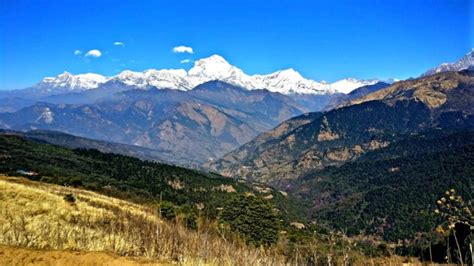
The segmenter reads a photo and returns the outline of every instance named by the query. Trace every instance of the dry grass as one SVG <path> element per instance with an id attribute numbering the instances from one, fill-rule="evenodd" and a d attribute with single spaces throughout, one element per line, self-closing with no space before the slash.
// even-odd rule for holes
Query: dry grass
<path id="1" fill-rule="evenodd" d="M 161 221 L 153 210 L 143 206 L 88 191 L 27 180 L 28 179 L 0 176 L 0 244 L 40 249 L 55 250 L 103 251 L 123 256 L 143 257 L 163 261 L 169 261 L 183 264 L 234 265 L 273 265 L 284 264 L 284 258 L 273 251 L 249 248 L 238 241 L 229 240 L 212 231 L 212 226 L 204 224 L 196 231 L 190 231 L 180 224 Z M 77 200 L 73 203 L 68 202 L 63 198 L 67 194 L 73 194 Z"/>

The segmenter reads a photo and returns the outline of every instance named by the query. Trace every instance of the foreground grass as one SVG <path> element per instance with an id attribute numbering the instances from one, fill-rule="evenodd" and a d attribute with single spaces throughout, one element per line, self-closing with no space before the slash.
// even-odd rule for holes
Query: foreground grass
<path id="1" fill-rule="evenodd" d="M 179 223 L 161 221 L 155 211 L 144 206 L 113 198 L 89 191 L 32 181 L 26 179 L 0 175 L 0 244 L 4 245 L 49 250 L 102 251 L 111 252 L 121 256 L 143 257 L 157 261 L 187 264 L 231 265 L 267 265 L 284 264 L 284 258 L 271 251 L 250 248 L 237 241 L 233 241 L 212 232 L 211 226 L 202 225 L 197 231 L 190 231 Z M 75 202 L 66 201 L 64 197 L 69 194 L 75 195 Z"/>

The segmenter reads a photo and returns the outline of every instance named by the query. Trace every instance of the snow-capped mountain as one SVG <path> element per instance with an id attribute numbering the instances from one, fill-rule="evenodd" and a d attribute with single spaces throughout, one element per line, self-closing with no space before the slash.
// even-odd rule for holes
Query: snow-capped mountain
<path id="1" fill-rule="evenodd" d="M 222 57 L 218 55 L 213 55 L 213 56 L 195 61 L 194 65 L 188 72 L 187 78 L 193 87 L 211 80 L 218 80 L 222 81 L 238 86 L 249 89 L 254 89 L 255 87 L 254 81 L 251 76 L 246 75 L 242 70 L 234 66 L 229 63 Z"/>
<path id="2" fill-rule="evenodd" d="M 255 82 L 254 88 L 265 88 L 273 92 L 278 92 L 284 94 L 330 94 L 337 93 L 325 82 L 318 82 L 304 78 L 295 70 L 290 68 L 285 70 L 278 71 L 271 74 L 265 75 L 256 75 L 252 76 Z"/>
<path id="3" fill-rule="evenodd" d="M 361 80 L 353 78 L 347 78 L 335 82 L 330 85 L 331 88 L 335 91 L 341 93 L 347 94 L 356 89 L 363 86 L 372 85 L 380 81 L 380 80 L 375 79 L 367 80 Z"/>
<path id="4" fill-rule="evenodd" d="M 211 80 L 219 80 L 248 89 L 267 89 L 273 92 L 278 92 L 284 94 L 316 94 L 335 93 L 329 88 L 327 83 L 320 83 L 312 80 L 306 79 L 293 69 L 282 70 L 266 75 L 247 75 L 240 69 L 228 63 L 225 59 L 218 55 L 214 55 L 210 57 L 196 61 L 194 67 L 189 70 L 187 78 L 193 87 Z"/>
<path id="5" fill-rule="evenodd" d="M 140 88 L 146 88 L 151 86 L 158 88 L 166 88 L 182 90 L 188 90 L 192 88 L 186 78 L 187 74 L 185 70 L 181 69 L 176 70 L 172 69 L 166 69 L 160 70 L 151 69 L 141 72 L 135 72 L 127 70 L 122 72 L 116 76 L 109 79 L 115 81 L 121 82 L 125 84 L 130 86 L 134 86 Z"/>
<path id="6" fill-rule="evenodd" d="M 190 90 L 203 83 L 213 80 L 219 80 L 251 90 L 258 89 L 266 89 L 272 92 L 276 92 L 288 95 L 291 94 L 308 94 L 319 95 L 339 93 L 347 93 L 359 87 L 376 83 L 379 80 L 360 80 L 352 78 L 344 79 L 331 84 L 324 82 L 319 82 L 305 78 L 293 69 L 280 70 L 270 74 L 264 75 L 248 75 L 238 68 L 232 65 L 219 55 L 214 55 L 195 61 L 194 66 L 188 71 L 181 69 L 164 69 L 160 70 L 150 69 L 142 72 L 124 71 L 117 75 L 112 77 L 106 77 L 96 74 L 91 73 L 87 74 L 73 75 L 66 72 L 54 78 L 50 77 L 44 79 L 36 87 L 45 90 L 49 92 L 57 90 L 75 91 L 93 89 L 97 88 L 108 81 L 121 82 L 127 85 L 143 89 L 152 87 L 182 90 Z"/>
<path id="7" fill-rule="evenodd" d="M 429 70 L 422 75 L 423 76 L 427 76 L 442 72 L 453 71 L 459 71 L 467 69 L 473 69 L 474 67 L 474 48 L 472 48 L 470 52 L 456 62 L 454 63 L 444 63 L 434 68 Z"/>
<path id="8" fill-rule="evenodd" d="M 98 87 L 109 79 L 99 74 L 89 73 L 85 74 L 73 75 L 69 72 L 65 72 L 55 77 L 45 77 L 37 86 L 38 88 L 46 91 L 61 90 L 65 90 L 69 91 L 94 89 Z"/>

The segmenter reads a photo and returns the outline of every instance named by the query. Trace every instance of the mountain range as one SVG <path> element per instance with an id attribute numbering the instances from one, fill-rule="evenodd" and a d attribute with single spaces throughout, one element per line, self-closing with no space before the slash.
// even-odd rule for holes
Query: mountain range
<path id="1" fill-rule="evenodd" d="M 204 165 L 224 175 L 243 178 L 272 184 L 283 188 L 287 185 L 291 185 L 291 180 L 297 179 L 313 171 L 334 165 L 340 165 L 358 158 L 364 153 L 386 147 L 401 135 L 419 132 L 434 128 L 454 129 L 459 128 L 469 128 L 473 126 L 474 103 L 473 79 L 474 49 L 453 64 L 442 64 L 417 78 L 396 82 L 392 84 L 381 82 L 357 88 L 346 94 L 339 94 L 330 98 L 321 112 L 312 112 L 287 120 L 271 130 L 261 134 L 256 138 L 218 160 Z"/>
<path id="2" fill-rule="evenodd" d="M 308 112 L 321 110 L 332 99 L 361 86 L 370 86 L 378 80 L 360 80 L 349 78 L 330 84 L 306 79 L 293 69 L 282 70 L 268 75 L 248 75 L 238 68 L 229 64 L 222 56 L 214 55 L 197 61 L 187 73 L 184 69 L 171 70 L 167 69 L 159 70 L 152 69 L 141 72 L 124 71 L 114 77 L 106 77 L 93 73 L 74 75 L 66 72 L 56 77 L 48 77 L 30 88 L 0 93 L 0 127 L 12 130 L 51 130 L 63 132 L 81 137 L 114 142 L 151 149 L 172 163 L 198 166 L 208 161 L 212 161 L 250 141 L 259 134 L 271 129 L 280 123 L 292 117 Z"/>
<path id="3" fill-rule="evenodd" d="M 209 160 L 215 159 L 247 142 L 260 133 L 270 129 L 281 122 L 308 110 L 288 96 L 263 90 L 251 91 L 219 81 L 211 81 L 200 85 L 191 91 L 165 89 L 157 90 L 131 90 L 116 92 L 113 97 L 87 104 L 63 104 L 40 102 L 12 113 L 0 113 L 0 125 L 4 128 L 18 130 L 29 130 L 42 129 L 59 131 L 83 137 L 145 147 L 161 152 L 163 157 L 170 158 L 170 162 L 180 162 L 198 165 Z"/>
<path id="4" fill-rule="evenodd" d="M 331 84 L 306 79 L 293 69 L 282 70 L 266 75 L 247 75 L 240 69 L 230 64 L 222 56 L 215 55 L 196 61 L 189 71 L 178 69 L 148 70 L 141 72 L 125 71 L 113 77 L 106 77 L 93 73 L 74 75 L 67 72 L 56 77 L 44 78 L 40 83 L 25 89 L 0 93 L 0 127 L 12 130 L 55 130 L 82 137 L 142 147 L 154 150 L 172 163 L 198 166 L 204 163 L 211 163 L 228 153 L 251 141 L 261 133 L 279 131 L 281 127 L 273 128 L 288 119 L 308 112 L 329 111 L 340 106 L 351 105 L 367 97 L 366 101 L 373 100 L 375 93 L 385 91 L 390 84 L 374 80 L 344 79 Z M 421 93 L 420 98 L 433 104 L 442 104 L 446 100 L 435 91 L 428 94 Z M 472 63 L 472 51 L 449 68 L 464 69 Z M 212 167 L 217 170 L 222 168 L 218 163 Z M 309 114 L 305 117 L 317 117 L 319 114 Z M 437 72 L 442 73 L 446 68 L 441 67 Z M 396 82 L 393 86 L 406 83 Z M 325 134 L 331 139 L 331 133 Z"/>
<path id="5" fill-rule="evenodd" d="M 47 77 L 38 83 L 28 88 L 9 91 L 0 91 L 0 112 L 13 112 L 32 105 L 37 102 L 43 102 L 69 104 L 89 104 L 99 100 L 109 100 L 115 93 L 128 90 L 144 90 L 165 89 L 185 91 L 191 91 L 199 85 L 211 81 L 218 80 L 251 91 L 265 89 L 271 92 L 287 95 L 306 107 L 311 111 L 317 111 L 323 108 L 331 98 L 337 95 L 347 93 L 359 87 L 374 84 L 379 81 L 377 79 L 363 80 L 348 78 L 337 81 L 333 83 L 319 82 L 305 78 L 292 68 L 265 75 L 248 75 L 238 68 L 232 65 L 219 55 L 215 55 L 195 61 L 194 66 L 188 71 L 181 69 L 151 69 L 140 72 L 126 70 L 115 76 L 107 77 L 93 73 L 73 75 L 67 71 L 55 77 Z"/>
<path id="6" fill-rule="evenodd" d="M 349 78 L 337 81 L 333 83 L 319 82 L 302 77 L 299 73 L 292 68 L 278 71 L 265 75 L 248 75 L 238 68 L 230 64 L 222 57 L 218 55 L 212 55 L 212 56 L 195 61 L 194 66 L 188 71 L 181 69 L 163 69 L 159 70 L 153 69 L 146 70 L 142 72 L 124 71 L 115 76 L 107 77 L 92 73 L 75 75 L 65 72 L 55 77 L 46 77 L 34 87 L 45 94 L 51 94 L 62 93 L 66 91 L 76 91 L 96 89 L 108 82 L 116 82 L 137 88 L 144 89 L 156 88 L 161 89 L 171 89 L 187 91 L 192 89 L 199 85 L 212 80 L 219 80 L 237 86 L 251 90 L 260 89 L 266 89 L 272 92 L 276 92 L 284 94 L 323 94 L 348 93 L 355 88 L 366 85 L 373 84 L 379 80 L 360 80 L 353 78 Z"/>

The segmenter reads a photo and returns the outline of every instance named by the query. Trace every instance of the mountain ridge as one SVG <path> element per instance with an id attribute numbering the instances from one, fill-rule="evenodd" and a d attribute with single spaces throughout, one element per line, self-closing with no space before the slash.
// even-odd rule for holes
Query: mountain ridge
<path id="1" fill-rule="evenodd" d="M 471 48 L 471 51 L 469 52 L 464 56 L 453 63 L 443 63 L 436 67 L 429 70 L 422 74 L 422 77 L 432 75 L 438 73 L 450 71 L 470 70 L 474 69 L 474 48 Z"/>
<path id="2" fill-rule="evenodd" d="M 92 139 L 72 135 L 58 131 L 39 130 L 21 131 L 16 131 L 0 129 L 0 135 L 15 135 L 37 142 L 44 142 L 73 149 L 78 148 L 91 149 L 95 149 L 105 153 L 121 154 L 122 155 L 135 157 L 143 160 L 154 161 L 164 163 L 186 166 L 174 161 L 162 151 L 154 150 L 143 147 L 111 142 Z"/>
<path id="3" fill-rule="evenodd" d="M 68 104 L 41 102 L 14 112 L 0 114 L 0 126 L 7 129 L 24 131 L 39 129 L 60 131 L 77 136 L 144 147 L 163 152 L 164 157 L 189 165 L 198 165 L 210 159 L 215 159 L 247 142 L 260 133 L 272 128 L 281 122 L 294 116 L 304 113 L 308 110 L 288 96 L 266 90 L 257 90 L 251 91 L 220 81 L 209 81 L 188 92 L 168 89 L 156 90 L 127 90 L 114 93 L 112 98 L 91 103 Z M 90 90 L 87 94 L 95 92 Z"/>
<path id="4" fill-rule="evenodd" d="M 436 75 L 398 83 L 368 95 L 359 100 L 354 100 L 349 104 L 329 111 L 300 116 L 284 122 L 272 131 L 265 133 L 215 162 L 204 165 L 226 176 L 237 176 L 284 187 L 288 182 L 316 169 L 321 169 L 330 165 L 339 165 L 357 158 L 362 154 L 368 151 L 382 148 L 389 145 L 400 134 L 414 133 L 427 128 L 461 128 L 474 126 L 474 109 L 472 105 L 474 97 L 474 73 L 469 71 L 462 72 L 444 72 Z"/>

